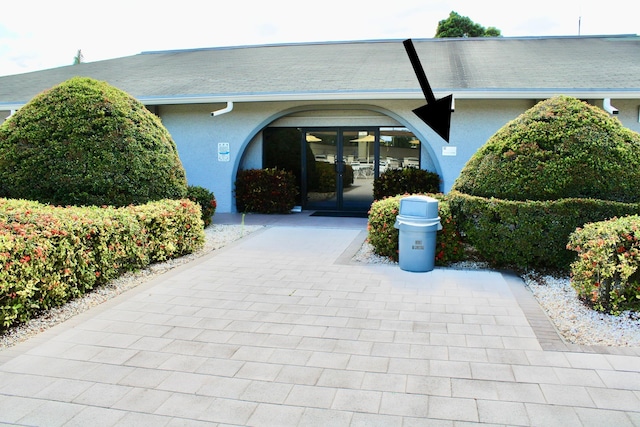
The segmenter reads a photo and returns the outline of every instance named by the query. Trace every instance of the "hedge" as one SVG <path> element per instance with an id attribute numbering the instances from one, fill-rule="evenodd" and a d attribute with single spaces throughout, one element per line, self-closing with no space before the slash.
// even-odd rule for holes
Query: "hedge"
<path id="1" fill-rule="evenodd" d="M 33 201 L 0 199 L 0 329 L 26 321 L 41 311 L 60 305 L 128 271 L 134 271 L 154 262 L 180 256 L 198 250 L 204 244 L 204 233 L 199 206 L 188 200 L 167 200 L 152 202 L 144 205 L 121 208 L 105 207 L 51 207 Z"/>
<path id="2" fill-rule="evenodd" d="M 415 194 L 438 193 L 440 189 L 441 178 L 437 173 L 415 168 L 405 168 L 401 169 L 391 169 L 387 170 L 374 180 L 373 187 L 374 200 L 380 200 L 386 197 L 390 197 L 402 194 Z"/>
<path id="3" fill-rule="evenodd" d="M 271 214 L 272 213 L 290 213 L 295 204 L 296 198 L 299 192 L 293 173 L 279 169 L 273 168 L 267 168 L 265 169 L 256 169 L 242 170 L 238 172 L 235 187 L 236 207 L 239 212 L 251 212 Z"/>
<path id="4" fill-rule="evenodd" d="M 386 257 L 397 262 L 399 257 L 399 230 L 394 227 L 397 216 L 399 212 L 400 200 L 410 194 L 406 194 L 382 199 L 373 203 L 368 216 L 368 242 L 372 245 L 375 254 Z M 436 247 L 435 264 L 443 266 L 461 260 L 464 256 L 463 247 L 456 223 L 451 214 L 446 196 L 442 194 L 426 194 L 439 200 L 438 208 L 442 230 L 438 231 L 436 237 Z"/>
<path id="5" fill-rule="evenodd" d="M 568 270 L 571 262 L 575 260 L 575 254 L 566 249 L 569 236 L 575 229 L 587 223 L 640 213 L 640 203 L 625 203 L 593 199 L 573 198 L 550 201 L 513 201 L 468 195 L 452 190 L 447 196 L 453 216 L 456 220 L 466 242 L 473 246 L 485 260 L 498 267 L 521 268 L 546 268 Z"/>

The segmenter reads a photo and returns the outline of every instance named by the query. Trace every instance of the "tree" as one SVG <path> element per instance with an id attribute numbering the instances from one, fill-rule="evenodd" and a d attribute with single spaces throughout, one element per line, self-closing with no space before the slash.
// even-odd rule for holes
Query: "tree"
<path id="1" fill-rule="evenodd" d="M 440 38 L 471 37 L 501 37 L 501 31 L 494 27 L 485 28 L 481 25 L 474 22 L 468 17 L 460 15 L 454 11 L 452 11 L 447 19 L 439 21 L 435 37 Z"/>
<path id="2" fill-rule="evenodd" d="M 77 65 L 82 63 L 84 61 L 84 57 L 80 48 L 77 52 L 77 54 L 74 58 L 74 60 L 73 65 Z"/>

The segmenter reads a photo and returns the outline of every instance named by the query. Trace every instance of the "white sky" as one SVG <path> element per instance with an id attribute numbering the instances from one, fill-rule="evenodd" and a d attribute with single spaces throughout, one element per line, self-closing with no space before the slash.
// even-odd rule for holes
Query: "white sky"
<path id="1" fill-rule="evenodd" d="M 504 36 L 532 36 L 577 35 L 579 17 L 581 17 L 581 34 L 640 34 L 640 2 L 636 0 L 543 0 L 521 2 L 516 0 L 315 0 L 176 0 L 164 2 L 157 0 L 114 0 L 99 2 L 88 0 L 5 0 L 0 5 L 0 75 L 9 75 L 72 64 L 78 49 L 82 50 L 85 62 L 89 62 L 131 55 L 146 51 L 277 43 L 383 39 L 433 38 L 439 20 L 446 19 L 452 10 L 486 27 L 493 26 L 501 30 Z"/>

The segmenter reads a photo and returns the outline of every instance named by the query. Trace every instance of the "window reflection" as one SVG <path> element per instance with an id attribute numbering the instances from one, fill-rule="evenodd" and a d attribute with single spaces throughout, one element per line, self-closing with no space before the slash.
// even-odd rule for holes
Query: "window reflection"
<path id="1" fill-rule="evenodd" d="M 388 128 L 380 128 L 380 136 L 381 140 L 380 149 L 380 173 L 390 169 L 415 168 L 420 168 L 420 142 L 413 133 L 406 128 L 398 127 L 390 127 Z"/>

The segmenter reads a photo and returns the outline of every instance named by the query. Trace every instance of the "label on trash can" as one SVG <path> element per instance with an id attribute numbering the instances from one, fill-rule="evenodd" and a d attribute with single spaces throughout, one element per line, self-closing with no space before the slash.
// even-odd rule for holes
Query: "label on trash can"
<path id="1" fill-rule="evenodd" d="M 424 250 L 425 248 L 422 240 L 416 240 L 412 246 L 412 249 L 415 250 Z"/>

